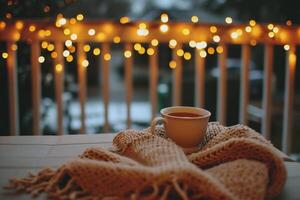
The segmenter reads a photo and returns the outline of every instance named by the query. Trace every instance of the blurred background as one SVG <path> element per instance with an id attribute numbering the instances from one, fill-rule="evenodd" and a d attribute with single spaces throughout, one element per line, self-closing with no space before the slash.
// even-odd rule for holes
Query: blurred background
<path id="1" fill-rule="evenodd" d="M 201 0 L 195 1 L 175 0 L 80 0 L 0 0 L 0 20 L 8 22 L 12 20 L 36 20 L 55 21 L 58 15 L 62 15 L 67 18 L 82 17 L 84 21 L 101 20 L 119 21 L 121 17 L 126 16 L 132 21 L 140 20 L 149 21 L 159 21 L 163 13 L 169 14 L 169 21 L 190 22 L 192 16 L 197 16 L 199 23 L 224 24 L 224 18 L 230 16 L 234 23 L 248 24 L 250 19 L 261 24 L 281 24 L 289 26 L 300 25 L 300 14 L 297 0 Z M 143 128 L 148 126 L 151 119 L 151 106 L 149 102 L 149 60 L 146 52 L 147 44 L 141 44 L 144 49 L 144 53 L 135 45 L 133 53 L 133 81 L 132 128 Z M 109 113 L 110 131 L 115 132 L 126 128 L 126 113 L 124 81 L 123 45 L 116 40 L 111 46 L 110 77 L 110 96 Z M 98 66 L 100 60 L 95 58 L 94 50 L 98 45 L 94 43 L 89 43 L 90 50 L 86 50 L 89 63 L 87 74 L 86 133 L 103 133 L 104 111 L 100 88 L 101 78 Z M 30 47 L 25 41 L 18 42 L 17 67 L 20 133 L 23 135 L 32 134 L 32 110 L 31 85 Z M 274 48 L 274 62 L 272 78 L 272 114 L 271 139 L 277 148 L 281 146 L 285 74 L 285 47 L 277 44 Z M 41 54 L 45 59 L 41 64 L 42 97 L 41 102 L 41 111 L 42 133 L 47 135 L 56 134 L 56 115 L 52 53 L 49 49 L 49 44 L 43 44 Z M 249 125 L 257 131 L 261 131 L 263 75 L 264 57 L 263 58 L 264 46 L 259 44 L 254 44 L 251 50 L 250 72 L 249 76 L 250 86 Z M 78 80 L 76 64 L 71 57 L 65 64 L 65 74 L 63 98 L 64 104 L 64 130 L 70 134 L 78 134 L 80 127 L 80 110 L 78 98 Z M 241 62 L 241 45 L 228 45 L 228 92 L 227 125 L 238 124 Z M 164 107 L 172 105 L 172 70 L 169 63 L 172 58 L 172 53 L 168 43 L 160 43 L 159 48 L 159 75 L 157 91 L 158 97 L 158 110 Z M 206 58 L 205 91 L 205 107 L 212 112 L 211 122 L 216 120 L 216 102 L 218 71 L 217 55 L 216 51 L 210 51 Z M 4 135 L 9 133 L 9 106 L 6 62 L 2 55 L 0 62 L 0 133 Z M 186 56 L 183 61 L 182 105 L 194 106 L 194 60 Z M 295 94 L 293 114 L 294 119 L 293 132 L 292 150 L 295 154 L 300 152 L 300 122 L 300 99 L 300 69 L 299 62 L 296 63 Z M 6 52 L 5 41 L 0 41 L 0 52 Z M 189 44 L 184 44 L 183 49 L 193 55 Z M 298 47 L 295 54 L 299 55 Z"/>

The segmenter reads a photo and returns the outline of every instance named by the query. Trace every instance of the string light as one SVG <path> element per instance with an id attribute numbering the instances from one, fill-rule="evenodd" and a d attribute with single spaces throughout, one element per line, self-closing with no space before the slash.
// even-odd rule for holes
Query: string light
<path id="1" fill-rule="evenodd" d="M 109 53 L 105 53 L 104 58 L 105 61 L 107 61 L 111 60 L 111 55 Z"/>
<path id="2" fill-rule="evenodd" d="M 121 24 L 125 24 L 130 22 L 130 18 L 125 16 L 124 16 L 120 18 L 120 22 Z"/>
<path id="3" fill-rule="evenodd" d="M 182 31 L 183 35 L 187 35 L 186 36 L 190 34 L 190 30 L 188 28 L 184 28 Z"/>
<path id="4" fill-rule="evenodd" d="M 285 45 L 284 46 L 284 50 L 288 51 L 290 48 L 291 47 L 287 44 Z"/>
<path id="5" fill-rule="evenodd" d="M 222 46 L 218 46 L 216 49 L 217 53 L 221 54 L 222 52 L 223 54 L 223 47 Z"/>
<path id="6" fill-rule="evenodd" d="M 169 66 L 171 69 L 175 69 L 177 64 L 174 60 L 173 60 L 169 62 Z"/>
<path id="7" fill-rule="evenodd" d="M 252 31 L 252 27 L 250 26 L 246 26 L 245 29 L 246 32 L 250 33 Z"/>
<path id="8" fill-rule="evenodd" d="M 24 25 L 23 22 L 19 21 L 17 21 L 15 25 L 18 30 L 19 30 L 23 29 Z"/>
<path id="9" fill-rule="evenodd" d="M 169 42 L 169 47 L 171 48 L 175 48 L 177 44 L 177 41 L 175 39 L 171 39 Z"/>
<path id="10" fill-rule="evenodd" d="M 36 29 L 37 28 L 33 25 L 30 25 L 28 29 L 30 32 L 34 32 Z"/>
<path id="11" fill-rule="evenodd" d="M 96 32 L 95 29 L 89 29 L 88 32 L 89 37 L 90 36 L 94 36 Z"/>
<path id="12" fill-rule="evenodd" d="M 64 57 L 68 57 L 70 54 L 71 53 L 67 50 L 65 50 L 64 49 L 63 54 Z"/>
<path id="13" fill-rule="evenodd" d="M 144 54 L 146 50 L 145 49 L 144 47 L 141 47 L 138 51 L 139 54 L 142 55 Z"/>
<path id="14" fill-rule="evenodd" d="M 3 21 L 1 21 L 0 24 L 0 28 L 1 30 L 5 29 L 6 25 L 7 24 Z"/>
<path id="15" fill-rule="evenodd" d="M 199 54 L 200 56 L 200 57 L 204 58 L 208 55 L 207 54 L 205 50 L 200 50 Z"/>
<path id="16" fill-rule="evenodd" d="M 2 54 L 2 58 L 7 59 L 8 57 L 8 53 L 4 52 Z"/>
<path id="17" fill-rule="evenodd" d="M 270 30 L 272 30 L 274 27 L 274 25 L 272 24 L 268 24 L 267 28 Z"/>
<path id="18" fill-rule="evenodd" d="M 256 25 L 256 21 L 254 20 L 250 20 L 249 23 L 249 25 L 253 27 L 254 26 Z"/>
<path id="19" fill-rule="evenodd" d="M 127 49 L 124 53 L 124 57 L 126 58 L 130 58 L 132 56 L 132 52 L 128 50 Z"/>
<path id="20" fill-rule="evenodd" d="M 253 39 L 251 41 L 250 39 L 250 43 L 253 47 L 254 46 L 257 44 L 257 41 Z"/>
<path id="21" fill-rule="evenodd" d="M 232 39 L 237 39 L 239 35 L 238 34 L 238 33 L 234 31 L 234 33 L 233 31 L 230 35 Z"/>
<path id="22" fill-rule="evenodd" d="M 272 38 L 275 36 L 275 33 L 273 32 L 269 32 L 268 35 L 271 39 Z"/>
<path id="23" fill-rule="evenodd" d="M 204 41 L 200 41 L 202 42 L 197 42 L 196 44 L 196 48 L 199 49 L 203 49 L 207 47 L 207 43 Z"/>
<path id="24" fill-rule="evenodd" d="M 200 19 L 196 16 L 192 16 L 191 19 L 191 20 L 193 23 L 197 23 L 199 20 Z"/>
<path id="25" fill-rule="evenodd" d="M 56 72 L 59 72 L 57 73 L 62 72 L 63 68 L 64 67 L 60 64 L 56 64 L 55 68 Z"/>
<path id="26" fill-rule="evenodd" d="M 287 26 L 291 26 L 292 25 L 292 21 L 291 20 L 287 20 L 286 23 Z"/>
<path id="27" fill-rule="evenodd" d="M 231 24 L 233 21 L 231 17 L 227 17 L 226 16 L 225 21 L 227 24 Z"/>
<path id="28" fill-rule="evenodd" d="M 141 23 L 140 22 L 139 27 L 137 30 L 137 35 L 142 36 L 146 36 L 150 33 L 149 32 L 147 28 L 147 25 L 145 23 Z"/>
<path id="29" fill-rule="evenodd" d="M 113 39 L 113 42 L 116 43 L 120 43 L 121 42 L 121 38 L 119 36 L 115 36 Z"/>
<path id="30" fill-rule="evenodd" d="M 66 40 L 65 42 L 65 46 L 69 47 L 72 46 L 72 41 L 70 40 Z"/>
<path id="31" fill-rule="evenodd" d="M 211 26 L 210 29 L 211 34 L 212 33 L 216 33 L 217 31 L 217 27 L 215 26 Z"/>
<path id="32" fill-rule="evenodd" d="M 102 32 L 101 32 L 96 35 L 96 39 L 101 40 L 99 41 L 103 41 L 106 37 L 106 35 Z"/>
<path id="33" fill-rule="evenodd" d="M 148 48 L 147 50 L 147 54 L 151 56 L 152 54 L 153 56 L 155 52 L 153 48 Z"/>
<path id="34" fill-rule="evenodd" d="M 91 49 L 89 44 L 85 44 L 87 45 L 84 45 L 83 50 L 85 52 L 89 52 L 90 50 Z"/>
<path id="35" fill-rule="evenodd" d="M 18 48 L 17 44 L 12 44 L 11 46 L 11 50 L 16 51 Z"/>
<path id="36" fill-rule="evenodd" d="M 82 21 L 84 18 L 83 14 L 78 14 L 76 17 L 76 18 L 78 21 Z"/>
<path id="37" fill-rule="evenodd" d="M 41 43 L 41 47 L 44 49 L 46 49 L 48 46 L 48 42 L 44 41 Z"/>
<path id="38" fill-rule="evenodd" d="M 51 57 L 54 59 L 56 59 L 58 55 L 57 52 L 56 53 L 55 51 L 51 53 Z"/>
<path id="39" fill-rule="evenodd" d="M 70 35 L 71 40 L 76 40 L 77 38 L 77 34 L 74 33 Z"/>
<path id="40" fill-rule="evenodd" d="M 178 49 L 176 52 L 177 55 L 181 57 L 182 55 L 183 57 L 184 53 L 183 49 Z"/>
<path id="41" fill-rule="evenodd" d="M 67 20 L 64 18 L 60 18 L 59 20 L 58 18 L 57 24 L 58 22 L 58 27 L 63 26 L 67 23 Z"/>
<path id="42" fill-rule="evenodd" d="M 214 35 L 213 37 L 213 41 L 217 43 L 220 42 L 221 39 L 219 35 Z"/>
<path id="43" fill-rule="evenodd" d="M 215 53 L 215 49 L 213 47 L 209 47 L 207 50 L 210 55 L 211 53 L 211 55 Z"/>
<path id="44" fill-rule="evenodd" d="M 195 48 L 196 46 L 196 42 L 193 40 L 192 39 L 189 43 L 189 45 L 191 48 Z"/>
<path id="45" fill-rule="evenodd" d="M 162 24 L 162 26 L 161 24 L 159 28 L 161 32 L 166 33 L 169 29 L 169 28 L 167 24 Z"/>
<path id="46" fill-rule="evenodd" d="M 77 23 L 75 22 L 77 22 L 75 18 L 71 18 L 69 21 L 70 24 L 73 25 Z"/>
<path id="47" fill-rule="evenodd" d="M 53 44 L 49 44 L 47 47 L 48 52 L 49 51 L 53 51 L 55 47 L 54 46 Z"/>
<path id="48" fill-rule="evenodd" d="M 275 26 L 273 29 L 274 34 L 275 33 L 278 33 L 279 32 L 279 28 Z"/>
<path id="49" fill-rule="evenodd" d="M 160 18 L 161 18 L 161 22 L 166 23 L 168 22 L 169 18 L 167 14 L 165 13 L 163 13 Z"/>
<path id="50" fill-rule="evenodd" d="M 185 52 L 183 56 L 185 60 L 190 60 L 191 58 L 191 54 L 189 52 Z"/>
<path id="51" fill-rule="evenodd" d="M 71 53 L 73 53 L 77 50 L 76 49 L 74 46 L 71 46 L 69 47 L 68 48 Z"/>
<path id="52" fill-rule="evenodd" d="M 87 67 L 89 66 L 89 61 L 85 59 L 86 60 L 83 60 L 81 64 L 82 64 L 82 66 L 86 68 Z"/>
<path id="53" fill-rule="evenodd" d="M 157 39 L 152 39 L 151 42 L 152 47 L 153 46 L 157 46 L 159 43 Z"/>
<path id="54" fill-rule="evenodd" d="M 100 55 L 101 52 L 99 48 L 95 48 L 93 51 L 93 53 L 96 57 L 96 55 Z"/>
<path id="55" fill-rule="evenodd" d="M 67 62 L 72 62 L 73 61 L 73 57 L 74 56 L 70 55 L 66 57 Z"/>
<path id="56" fill-rule="evenodd" d="M 44 35 L 48 37 L 51 36 L 51 31 L 49 30 L 45 30 L 44 34 L 46 34 Z"/>
<path id="57" fill-rule="evenodd" d="M 134 43 L 134 48 L 136 51 L 140 50 L 142 46 L 141 45 L 140 43 L 136 43 L 135 45 Z"/>
<path id="58" fill-rule="evenodd" d="M 12 14 L 8 12 L 9 13 L 5 13 L 7 14 L 5 15 L 7 19 L 11 19 L 12 18 Z"/>
<path id="59" fill-rule="evenodd" d="M 70 29 L 66 28 L 65 30 L 64 28 L 64 35 L 70 35 L 71 32 Z"/>
<path id="60" fill-rule="evenodd" d="M 44 63 L 45 61 L 45 57 L 43 56 L 39 56 L 38 59 L 39 64 L 40 63 Z"/>

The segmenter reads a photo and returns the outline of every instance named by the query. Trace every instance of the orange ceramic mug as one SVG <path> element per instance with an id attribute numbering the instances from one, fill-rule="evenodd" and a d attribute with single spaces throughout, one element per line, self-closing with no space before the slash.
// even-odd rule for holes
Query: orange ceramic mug
<path id="1" fill-rule="evenodd" d="M 182 147 L 187 152 L 192 152 L 198 149 L 198 146 L 201 142 L 205 136 L 208 123 L 211 113 L 204 109 L 195 107 L 177 106 L 172 107 L 168 107 L 160 110 L 162 117 L 156 117 L 151 123 L 151 130 L 154 134 L 155 126 L 159 123 L 163 123 L 166 132 L 166 136 L 173 140 L 176 144 Z"/>

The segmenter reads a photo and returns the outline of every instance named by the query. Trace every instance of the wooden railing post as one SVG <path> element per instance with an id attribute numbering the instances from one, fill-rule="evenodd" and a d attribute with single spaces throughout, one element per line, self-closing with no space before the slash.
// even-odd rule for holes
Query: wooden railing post
<path id="1" fill-rule="evenodd" d="M 271 119 L 272 115 L 271 117 L 272 96 L 272 88 L 271 86 L 272 82 L 272 78 L 273 58 L 273 46 L 269 44 L 268 43 L 265 47 L 264 62 L 264 73 L 263 92 L 263 107 L 262 126 L 261 131 L 263 135 L 266 139 L 270 139 Z"/>
<path id="2" fill-rule="evenodd" d="M 109 110 L 109 71 L 110 53 L 110 48 L 108 43 L 102 43 L 101 47 L 102 51 L 101 62 L 101 85 L 102 97 L 104 105 L 104 132 L 108 132 L 109 130 L 109 120 L 108 116 Z"/>
<path id="3" fill-rule="evenodd" d="M 205 99 L 205 58 L 201 57 L 199 53 L 200 51 L 199 49 L 195 49 L 195 106 L 198 107 L 204 107 Z"/>
<path id="4" fill-rule="evenodd" d="M 248 112 L 247 110 L 248 106 L 249 94 L 249 74 L 250 60 L 251 50 L 249 45 L 245 44 L 243 45 L 242 46 L 242 55 L 241 72 L 240 83 L 241 81 L 240 92 L 240 99 L 239 118 L 239 123 L 246 125 L 247 125 L 248 116 Z"/>
<path id="5" fill-rule="evenodd" d="M 17 68 L 16 51 L 12 49 L 12 46 L 15 45 L 15 42 L 8 41 L 7 46 L 7 51 L 8 55 L 7 62 L 8 82 L 9 105 L 9 119 L 10 135 L 19 135 L 19 123 L 18 94 L 18 87 L 17 72 Z"/>
<path id="6" fill-rule="evenodd" d="M 291 152 L 291 145 L 292 137 L 291 133 L 293 124 L 293 108 L 294 100 L 295 84 L 295 80 L 296 62 L 295 45 L 292 45 L 287 53 L 286 64 L 286 69 L 285 86 L 284 107 L 284 112 L 283 129 L 283 133 L 282 148 L 284 153 L 290 154 Z"/>
<path id="7" fill-rule="evenodd" d="M 127 128 L 130 128 L 131 126 L 131 106 L 133 91 L 132 74 L 133 56 L 132 54 L 130 57 L 125 57 L 124 65 L 125 69 L 125 95 L 127 111 L 127 116 L 126 120 Z M 132 44 L 128 43 L 126 43 L 124 47 L 125 52 L 127 51 L 132 52 Z"/>
<path id="8" fill-rule="evenodd" d="M 39 41 L 33 41 L 31 45 L 31 55 L 32 75 L 32 103 L 33 123 L 33 134 L 36 135 L 40 135 L 40 120 L 41 116 L 40 112 L 41 100 L 41 73 L 40 64 L 38 61 L 38 59 L 40 55 L 40 48 Z"/>
<path id="9" fill-rule="evenodd" d="M 172 90 L 173 94 L 172 96 L 173 106 L 177 106 L 181 105 L 182 99 L 181 101 L 182 89 L 182 70 L 183 72 L 182 65 L 182 59 L 176 54 L 177 50 L 182 48 L 182 44 L 177 44 L 177 45 L 172 51 L 172 57 L 175 62 L 176 62 L 176 66 L 174 70 L 173 68 L 173 75 Z"/>
<path id="10" fill-rule="evenodd" d="M 55 44 L 55 50 L 57 54 L 57 58 L 54 60 L 55 68 L 54 66 L 55 82 L 55 98 L 56 102 L 57 118 L 57 134 L 60 135 L 64 134 L 63 117 L 64 112 L 63 101 L 64 81 L 64 59 L 62 54 L 63 52 L 63 43 L 59 41 L 56 41 Z"/>
<path id="11" fill-rule="evenodd" d="M 223 51 L 221 54 L 218 54 L 218 60 L 219 74 L 217 92 L 217 119 L 222 125 L 226 125 L 226 117 L 227 97 L 227 53 L 228 55 L 227 49 L 227 45 L 222 45 Z"/>
<path id="12" fill-rule="evenodd" d="M 150 45 L 152 46 L 150 47 L 154 50 L 154 54 L 149 57 L 150 60 L 149 61 L 150 83 L 150 94 L 151 110 L 151 114 L 152 120 L 155 116 L 157 111 L 157 91 L 158 73 L 158 50 L 157 46 Z"/>

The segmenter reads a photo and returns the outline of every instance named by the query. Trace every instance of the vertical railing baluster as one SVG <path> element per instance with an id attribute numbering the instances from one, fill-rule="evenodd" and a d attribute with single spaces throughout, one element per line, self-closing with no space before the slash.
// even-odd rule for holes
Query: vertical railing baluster
<path id="1" fill-rule="evenodd" d="M 126 120 L 127 128 L 130 128 L 131 126 L 131 106 L 133 91 L 132 75 L 133 55 L 125 57 L 124 65 L 125 71 L 125 96 L 127 111 L 127 116 Z M 126 43 L 124 47 L 125 52 L 128 52 L 126 51 L 132 52 L 132 44 L 130 43 Z"/>
<path id="2" fill-rule="evenodd" d="M 292 138 L 291 138 L 293 122 L 293 106 L 294 102 L 295 82 L 296 60 L 296 55 L 295 53 L 296 49 L 295 45 L 291 45 L 289 51 L 287 52 L 286 65 L 285 89 L 284 104 L 284 112 L 283 129 L 283 133 L 282 148 L 284 153 L 290 154 L 291 152 L 291 142 Z"/>
<path id="3" fill-rule="evenodd" d="M 63 52 L 63 43 L 59 41 L 56 41 L 55 44 L 55 50 L 57 54 L 57 58 L 54 60 L 55 66 L 55 98 L 56 102 L 57 120 L 57 134 L 60 135 L 64 134 L 63 119 L 63 115 L 64 107 L 63 102 L 64 82 L 64 59 L 62 54 Z"/>
<path id="4" fill-rule="evenodd" d="M 10 135 L 19 135 L 19 120 L 18 91 L 17 69 L 17 62 L 16 51 L 12 48 L 15 43 L 10 41 L 7 44 L 7 51 L 8 55 L 7 62 L 8 84 L 9 104 L 9 119 Z"/>
<path id="5" fill-rule="evenodd" d="M 102 43 L 101 46 L 102 51 L 101 62 L 101 85 L 102 97 L 104 105 L 104 132 L 108 132 L 109 130 L 109 120 L 108 116 L 109 108 L 109 68 L 110 52 L 110 48 L 108 43 Z"/>
<path id="6" fill-rule="evenodd" d="M 205 58 L 200 56 L 200 51 L 199 49 L 195 49 L 195 103 L 194 103 L 196 107 L 204 107 L 205 99 Z"/>
<path id="7" fill-rule="evenodd" d="M 177 50 L 182 48 L 182 44 L 177 44 L 176 48 L 173 48 L 172 53 L 172 57 L 175 62 L 176 62 L 176 66 L 174 70 L 173 68 L 173 76 L 172 89 L 173 95 L 172 93 L 172 98 L 173 106 L 176 106 L 181 105 L 182 101 L 181 102 L 182 88 L 182 70 L 183 72 L 182 65 L 182 59 L 177 54 Z"/>
<path id="8" fill-rule="evenodd" d="M 77 59 L 78 63 L 77 65 L 78 69 L 78 73 L 79 91 L 79 100 L 81 113 L 80 117 L 81 123 L 80 132 L 81 134 L 85 134 L 86 132 L 86 125 L 85 121 L 86 117 L 85 109 L 86 95 L 86 72 L 87 68 L 85 61 L 86 63 L 86 55 L 83 49 L 84 44 L 81 42 L 80 41 L 77 45 Z"/>
<path id="9" fill-rule="evenodd" d="M 269 44 L 266 44 L 265 48 L 264 59 L 264 72 L 263 91 L 263 109 L 262 124 L 261 131 L 264 137 L 268 139 L 270 138 L 271 120 L 272 92 L 272 88 L 271 86 L 272 82 L 272 78 L 273 58 L 273 46 Z"/>
<path id="10" fill-rule="evenodd" d="M 150 45 L 152 46 L 150 47 L 154 50 L 154 54 L 149 57 L 149 63 L 150 85 L 150 94 L 151 110 L 151 114 L 152 120 L 155 116 L 157 111 L 157 91 L 158 73 L 158 50 L 157 46 Z"/>
<path id="11" fill-rule="evenodd" d="M 217 119 L 221 124 L 226 125 L 226 121 L 227 93 L 227 53 L 228 55 L 227 45 L 222 45 L 223 51 L 221 54 L 218 54 L 218 60 L 219 74 L 217 92 Z"/>
<path id="12" fill-rule="evenodd" d="M 36 135 L 40 135 L 40 120 L 41 116 L 40 112 L 41 100 L 41 71 L 40 66 L 41 68 L 40 62 L 39 64 L 38 59 L 40 55 L 40 48 L 39 41 L 33 41 L 31 45 L 31 55 L 32 75 L 32 103 L 33 123 L 33 134 Z"/>
<path id="13" fill-rule="evenodd" d="M 242 55 L 241 72 L 240 83 L 241 81 L 240 90 L 240 99 L 239 118 L 239 123 L 244 124 L 246 125 L 248 120 L 248 110 L 247 112 L 249 97 L 249 74 L 250 60 L 251 50 L 249 45 L 245 44 L 243 45 L 242 46 Z"/>

